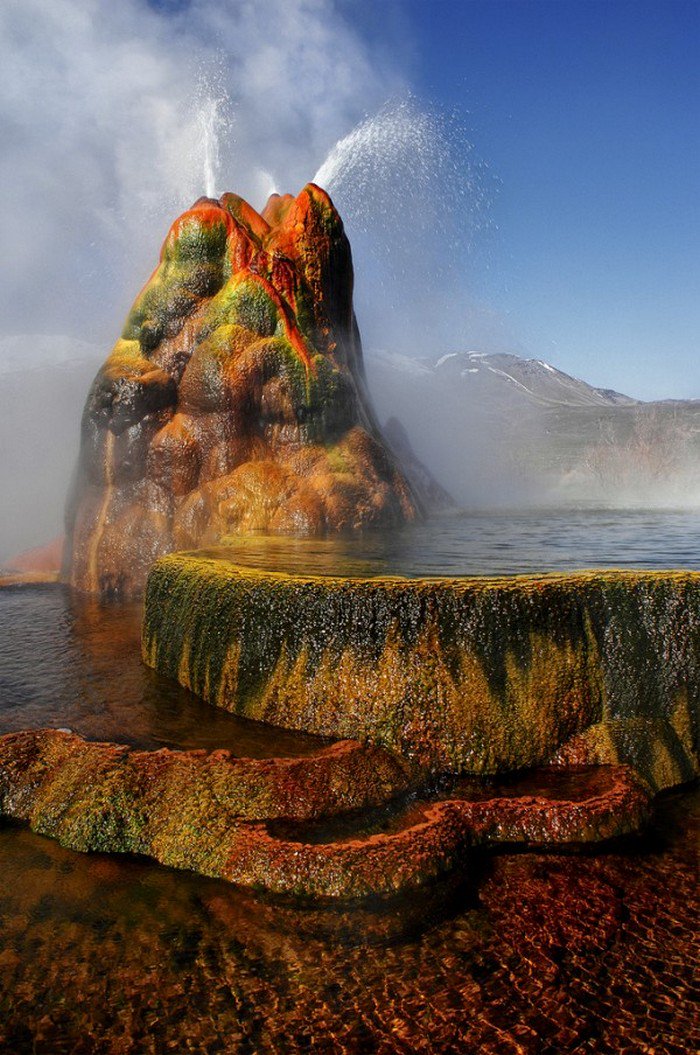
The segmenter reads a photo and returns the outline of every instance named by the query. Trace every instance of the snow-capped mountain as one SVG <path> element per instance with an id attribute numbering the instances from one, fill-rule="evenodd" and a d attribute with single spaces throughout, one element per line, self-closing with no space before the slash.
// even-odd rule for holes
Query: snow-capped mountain
<path id="1" fill-rule="evenodd" d="M 365 359 L 368 384 L 380 421 L 396 418 L 403 424 L 416 456 L 460 503 L 470 506 L 566 504 L 572 501 L 592 501 L 602 504 L 661 502 L 700 504 L 700 400 L 644 402 L 571 376 L 540 359 L 526 359 L 513 354 L 467 351 L 447 354 L 434 360 L 384 353 L 369 353 Z"/>
<path id="2" fill-rule="evenodd" d="M 475 351 L 447 353 L 433 362 L 426 358 L 412 359 L 405 356 L 379 352 L 368 356 L 367 370 L 370 374 L 392 370 L 414 377 L 434 377 L 437 382 L 445 382 L 452 387 L 456 382 L 462 390 L 503 399 L 510 403 L 512 397 L 522 397 L 543 405 L 560 404 L 588 406 L 632 405 L 639 401 L 613 390 L 595 387 L 582 380 L 572 377 L 541 359 L 528 359 L 509 353 L 486 353 Z"/>

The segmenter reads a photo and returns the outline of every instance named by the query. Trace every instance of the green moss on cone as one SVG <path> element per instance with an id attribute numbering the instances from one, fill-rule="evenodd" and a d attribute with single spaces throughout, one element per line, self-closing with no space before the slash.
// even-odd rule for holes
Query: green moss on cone
<path id="1" fill-rule="evenodd" d="M 95 380 L 84 410 L 79 471 L 68 511 L 64 574 L 75 588 L 105 595 L 138 596 L 153 558 L 170 550 L 209 544 L 228 534 L 255 531 L 289 536 L 358 532 L 370 526 L 394 526 L 419 515 L 419 501 L 381 439 L 364 387 L 361 347 L 352 305 L 353 271 L 349 244 L 340 219 L 327 193 L 310 184 L 295 198 L 273 199 L 262 216 L 236 195 L 200 200 L 174 222 L 162 248 L 159 264 L 134 303 L 117 344 Z"/>

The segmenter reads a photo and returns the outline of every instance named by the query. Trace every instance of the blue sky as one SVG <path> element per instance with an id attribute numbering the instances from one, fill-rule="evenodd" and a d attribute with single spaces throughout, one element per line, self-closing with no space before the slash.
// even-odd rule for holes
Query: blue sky
<path id="1" fill-rule="evenodd" d="M 700 396 L 700 5 L 696 2 L 522 2 L 438 0 L 403 0 L 395 5 L 363 5 L 365 31 L 401 37 L 411 81 L 417 94 L 468 110 L 472 140 L 503 184 L 493 207 L 498 228 L 488 288 L 493 304 L 508 316 L 512 333 L 527 353 L 547 358 L 597 384 L 616 387 L 642 397 Z"/>
<path id="2" fill-rule="evenodd" d="M 544 359 L 591 382 L 647 398 L 700 397 L 700 61 L 700 3 L 551 0 L 136 0 L 4 0 L 0 5 L 0 184 L 0 221 L 5 251 L 0 256 L 0 333 L 68 334 L 107 349 L 152 265 L 169 223 L 203 191 L 202 105 L 221 93 L 229 123 L 222 132 L 216 191 L 236 190 L 260 205 L 270 188 L 297 191 L 358 122 L 411 93 L 421 121 L 433 106 L 456 112 L 487 171 L 481 173 L 493 225 L 466 259 L 445 243 L 468 241 L 468 202 L 456 196 L 433 217 L 434 196 L 444 203 L 445 178 L 435 180 L 441 194 L 416 196 L 418 161 L 405 128 L 396 166 L 334 190 L 356 249 L 358 313 L 366 344 L 436 357 L 459 347 L 509 350 Z M 426 213 L 422 231 L 415 230 L 415 217 Z"/>

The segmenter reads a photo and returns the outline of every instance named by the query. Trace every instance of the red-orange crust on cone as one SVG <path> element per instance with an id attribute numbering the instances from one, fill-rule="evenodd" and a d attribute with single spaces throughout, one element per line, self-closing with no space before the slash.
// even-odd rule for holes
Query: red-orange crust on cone
<path id="1" fill-rule="evenodd" d="M 239 196 L 227 192 L 218 200 L 202 198 L 173 223 L 162 248 L 159 265 L 139 295 L 114 350 L 94 381 L 84 412 L 78 482 L 68 507 L 63 575 L 75 588 L 104 595 L 137 596 L 154 559 L 175 548 L 200 546 L 243 531 L 303 534 L 344 533 L 397 525 L 419 515 L 419 502 L 377 429 L 363 381 L 362 355 L 352 303 L 353 277 L 351 250 L 341 220 L 326 192 L 310 183 L 297 197 L 272 195 L 261 215 Z"/>

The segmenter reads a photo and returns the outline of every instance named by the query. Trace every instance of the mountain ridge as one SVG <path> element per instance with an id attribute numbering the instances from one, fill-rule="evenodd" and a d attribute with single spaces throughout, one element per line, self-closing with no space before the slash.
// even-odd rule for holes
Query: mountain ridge
<path id="1" fill-rule="evenodd" d="M 397 418 L 406 428 L 416 456 L 459 502 L 470 508 L 522 505 L 562 505 L 590 501 L 606 506 L 662 504 L 697 505 L 700 500 L 700 399 L 646 401 L 572 377 L 543 360 L 502 352 L 493 353 L 473 351 L 450 352 L 433 360 L 383 352 L 365 355 L 365 366 L 374 403 L 381 421 Z"/>
<path id="2" fill-rule="evenodd" d="M 489 353 L 470 350 L 447 353 L 434 360 L 425 356 L 414 359 L 393 353 L 379 352 L 367 355 L 367 359 L 389 366 L 393 365 L 408 373 L 424 372 L 439 378 L 459 377 L 477 384 L 495 380 L 518 389 L 540 402 L 603 406 L 640 404 L 644 401 L 609 388 L 593 386 L 588 382 L 570 375 L 542 359 L 529 358 L 506 352 Z"/>

